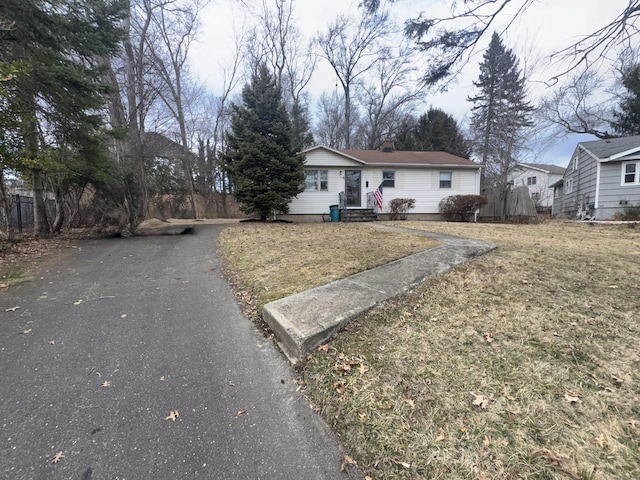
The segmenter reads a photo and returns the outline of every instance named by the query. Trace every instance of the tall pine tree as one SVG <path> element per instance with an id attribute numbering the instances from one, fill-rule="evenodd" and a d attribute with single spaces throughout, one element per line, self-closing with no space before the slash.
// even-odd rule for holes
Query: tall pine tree
<path id="1" fill-rule="evenodd" d="M 298 153 L 294 142 L 291 122 L 282 99 L 281 91 L 267 67 L 263 63 L 253 75 L 250 83 L 242 89 L 242 105 L 233 104 L 231 130 L 228 139 L 228 150 L 223 156 L 236 199 L 243 205 L 243 212 L 250 214 L 257 213 L 263 221 L 269 219 L 274 211 L 288 213 L 288 202 L 301 192 L 304 179 L 303 163 L 305 157 Z"/>
<path id="2" fill-rule="evenodd" d="M 614 129 L 618 134 L 625 135 L 636 135 L 640 134 L 640 65 L 636 65 L 623 72 L 622 83 L 627 92 L 622 96 L 619 111 L 614 111 L 615 122 L 613 122 Z"/>
<path id="3" fill-rule="evenodd" d="M 468 98 L 473 104 L 470 128 L 474 138 L 474 150 L 485 166 L 485 186 L 498 188 L 504 190 L 507 185 L 507 176 L 510 169 L 516 162 L 515 158 L 524 142 L 522 133 L 525 128 L 532 126 L 531 115 L 533 108 L 527 101 L 526 96 L 525 79 L 520 70 L 518 60 L 511 50 L 505 47 L 498 34 L 494 33 L 488 49 L 483 56 L 478 80 L 472 84 L 479 90 L 478 95 Z"/>
<path id="4" fill-rule="evenodd" d="M 89 179 L 95 184 L 106 177 L 106 156 L 100 130 L 102 119 L 100 112 L 104 105 L 106 88 L 100 81 L 101 72 L 97 65 L 98 56 L 107 56 L 117 51 L 121 37 L 119 22 L 126 15 L 125 0 L 86 0 L 82 2 L 71 0 L 4 0 L 0 5 L 0 21 L 5 27 L 0 36 L 0 62 L 23 66 L 6 82 L 2 108 L 12 113 L 16 121 L 15 130 L 17 142 L 12 157 L 12 166 L 30 178 L 34 194 L 34 233 L 36 237 L 49 235 L 49 225 L 44 200 L 44 181 L 47 173 L 65 174 L 72 181 L 85 181 Z"/>

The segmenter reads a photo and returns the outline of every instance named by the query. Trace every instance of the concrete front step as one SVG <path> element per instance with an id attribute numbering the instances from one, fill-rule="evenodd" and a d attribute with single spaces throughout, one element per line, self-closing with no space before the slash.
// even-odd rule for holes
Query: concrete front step
<path id="1" fill-rule="evenodd" d="M 340 215 L 341 221 L 346 222 L 368 222 L 377 220 L 377 216 L 372 209 L 342 209 Z"/>

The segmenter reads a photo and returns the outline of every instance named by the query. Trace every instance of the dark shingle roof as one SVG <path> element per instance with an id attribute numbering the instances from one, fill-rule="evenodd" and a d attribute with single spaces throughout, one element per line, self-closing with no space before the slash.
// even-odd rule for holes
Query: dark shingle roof
<path id="1" fill-rule="evenodd" d="M 600 159 L 607 159 L 611 157 L 630 150 L 636 149 L 640 150 L 640 135 L 633 136 L 603 140 L 584 142 L 578 144 Z"/>
<path id="2" fill-rule="evenodd" d="M 339 152 L 362 161 L 367 164 L 394 165 L 441 165 L 464 166 L 472 166 L 479 167 L 480 165 L 470 160 L 459 157 L 445 152 L 425 151 L 399 151 L 385 152 L 378 150 L 338 150 Z"/>

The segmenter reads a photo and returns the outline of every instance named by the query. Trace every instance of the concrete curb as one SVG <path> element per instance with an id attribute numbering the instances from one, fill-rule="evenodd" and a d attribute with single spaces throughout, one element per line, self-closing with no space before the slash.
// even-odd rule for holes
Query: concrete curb
<path id="1" fill-rule="evenodd" d="M 375 224 L 369 224 L 375 228 L 403 231 L 433 238 L 444 244 L 439 246 L 310 290 L 274 301 L 264 305 L 263 318 L 274 332 L 281 348 L 291 363 L 295 364 L 316 347 L 327 341 L 331 336 L 355 318 L 378 304 L 402 293 L 430 278 L 495 249 L 496 245 L 480 241 L 422 231 Z"/>

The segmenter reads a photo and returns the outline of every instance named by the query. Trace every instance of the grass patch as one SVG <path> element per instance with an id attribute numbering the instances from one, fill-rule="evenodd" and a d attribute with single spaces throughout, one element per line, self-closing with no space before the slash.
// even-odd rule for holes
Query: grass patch
<path id="1" fill-rule="evenodd" d="M 308 396 L 338 433 L 349 453 L 372 478 L 402 478 L 467 479 L 500 478 L 583 479 L 640 478 L 640 276 L 640 232 L 626 228 L 576 226 L 567 224 L 507 225 L 424 223 L 405 223 L 401 225 L 495 242 L 499 250 L 420 285 L 411 292 L 370 311 L 328 345 L 308 357 L 303 372 Z"/>
<path id="2" fill-rule="evenodd" d="M 224 258 L 225 270 L 240 291 L 241 296 L 254 306 L 254 311 L 261 311 L 262 306 L 271 301 L 337 280 L 435 246 L 436 242 L 427 238 L 405 233 L 376 230 L 366 225 L 338 223 L 308 224 L 262 224 L 250 223 L 237 225 L 224 230 L 218 238 L 218 247 Z"/>
<path id="3" fill-rule="evenodd" d="M 640 479 L 640 231 L 631 228 L 553 223 L 534 225 L 455 224 L 432 222 L 401 222 L 401 226 L 458 235 L 497 243 L 498 250 L 428 281 L 409 292 L 370 311 L 305 360 L 301 373 L 307 396 L 339 436 L 349 455 L 374 479 L 432 478 L 437 479 Z M 316 285 L 353 272 L 345 244 L 359 247 L 372 230 L 353 230 L 354 238 L 334 225 L 321 225 L 309 235 L 309 243 L 294 241 L 293 229 L 287 233 L 278 226 L 268 226 L 253 240 L 251 230 L 228 230 L 224 234 L 235 238 L 237 259 L 228 256 L 227 239 L 222 240 L 227 262 L 243 266 L 242 277 L 267 299 L 287 294 L 292 287 L 277 286 L 288 276 L 294 285 L 299 277 L 317 278 Z M 305 259 L 286 263 L 301 248 Z M 291 253 L 279 242 L 291 242 Z"/>

